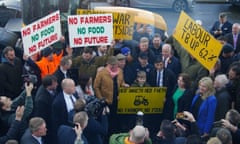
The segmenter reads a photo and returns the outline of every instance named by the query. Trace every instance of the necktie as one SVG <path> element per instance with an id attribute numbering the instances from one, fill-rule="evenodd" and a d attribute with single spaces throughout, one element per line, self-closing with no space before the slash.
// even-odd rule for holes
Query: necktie
<path id="1" fill-rule="evenodd" d="M 163 58 L 164 66 L 166 69 L 168 64 L 167 61 L 168 63 L 168 58 Z"/>
<path id="2" fill-rule="evenodd" d="M 235 50 L 237 45 L 237 40 L 238 36 L 236 33 L 235 35 L 233 35 L 234 48 Z"/>
<path id="3" fill-rule="evenodd" d="M 160 81 L 161 75 L 159 70 L 157 73 L 158 77 L 157 75 L 157 86 L 160 86 Z"/>
<path id="4" fill-rule="evenodd" d="M 72 95 L 70 97 L 73 107 L 74 107 L 75 102 Z"/>

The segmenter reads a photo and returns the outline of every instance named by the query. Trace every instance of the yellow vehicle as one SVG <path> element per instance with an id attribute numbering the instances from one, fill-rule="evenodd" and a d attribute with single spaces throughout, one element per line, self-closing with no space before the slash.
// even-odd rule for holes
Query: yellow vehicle
<path id="1" fill-rule="evenodd" d="M 67 32 L 66 27 L 67 27 L 66 23 L 68 14 L 69 15 L 73 15 L 77 14 L 77 10 L 83 8 L 87 4 L 89 4 L 89 0 L 58 0 L 54 1 L 44 0 L 38 0 L 37 2 L 32 0 L 22 0 L 22 11 L 23 21 L 25 25 L 27 25 L 42 17 L 43 17 L 52 12 L 56 10 L 60 10 L 61 14 L 62 26 L 62 32 L 65 33 Z M 148 30 L 144 30 L 149 32 L 149 28 L 153 34 L 156 31 L 162 34 L 167 30 L 167 25 L 163 17 L 155 13 L 145 10 L 138 9 L 134 8 L 124 7 L 118 7 L 110 6 L 104 7 L 98 6 L 92 9 L 99 11 L 114 13 L 120 13 L 134 15 L 133 22 L 135 26 L 141 24 L 142 26 L 140 27 L 146 27 Z M 117 3 L 117 0 L 108 0 L 109 3 Z M 103 0 L 96 0 L 99 1 L 105 1 Z M 91 2 L 95 0 L 90 1 Z"/>
<path id="2" fill-rule="evenodd" d="M 85 0 L 88 1 L 84 3 L 84 0 L 56 0 L 52 1 L 46 0 L 37 0 L 39 1 L 31 0 L 4 0 L 0 3 L 7 8 L 14 8 L 17 12 L 19 17 L 17 24 L 16 21 L 11 22 L 15 25 L 15 28 L 11 27 L 9 30 L 15 33 L 20 36 L 20 30 L 22 25 L 28 25 L 45 16 L 59 9 L 61 14 L 62 31 L 63 35 L 67 35 L 67 19 L 69 15 L 77 15 L 77 10 L 85 8 L 85 4 L 89 5 L 89 1 L 90 0 Z M 153 36 L 155 32 L 159 33 L 163 35 L 167 30 L 167 25 L 164 19 L 161 15 L 145 10 L 135 8 L 125 7 L 120 7 L 110 6 L 104 7 L 102 6 L 92 7 L 92 10 L 97 11 L 101 11 L 105 13 L 112 13 L 113 15 L 117 13 L 118 17 L 117 19 L 118 25 L 114 20 L 115 27 L 119 27 L 117 32 L 121 31 L 123 34 L 128 32 L 128 36 L 119 36 L 123 39 L 130 40 L 135 39 L 133 35 L 138 36 L 146 33 Z M 94 0 L 97 1 L 103 1 L 101 2 L 107 1 L 110 3 L 114 3 L 118 5 L 122 5 L 117 1 L 122 2 L 124 1 L 120 0 Z M 131 16 L 130 22 L 126 24 L 126 16 Z M 12 42 L 13 46 L 15 44 L 18 38 L 15 38 L 14 42 Z M 114 37 L 115 39 L 119 39 L 119 37 Z M 9 24 L 8 27 L 13 25 Z M 89 10 L 88 8 L 83 10 Z M 121 24 L 118 23 L 121 21 Z M 90 2 L 94 2 L 92 0 Z"/>

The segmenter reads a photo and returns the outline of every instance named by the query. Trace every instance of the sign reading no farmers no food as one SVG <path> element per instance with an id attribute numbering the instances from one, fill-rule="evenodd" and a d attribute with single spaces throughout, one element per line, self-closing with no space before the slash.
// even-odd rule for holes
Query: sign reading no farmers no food
<path id="1" fill-rule="evenodd" d="M 73 47 L 93 46 L 102 45 L 110 45 L 112 41 L 113 37 L 113 21 L 112 14 L 93 14 L 89 15 L 73 15 L 68 17 L 68 24 L 69 36 L 70 46 Z"/>
<path id="2" fill-rule="evenodd" d="M 59 41 L 62 35 L 61 33 L 60 14 L 60 12 L 58 11 L 52 13 L 47 16 L 40 19 L 22 28 L 21 31 L 22 41 L 23 39 L 24 54 L 30 56 L 53 44 L 58 41 Z"/>

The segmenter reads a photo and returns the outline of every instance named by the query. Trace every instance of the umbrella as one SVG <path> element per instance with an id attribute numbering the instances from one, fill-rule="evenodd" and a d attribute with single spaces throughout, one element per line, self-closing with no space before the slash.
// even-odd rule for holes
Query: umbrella
<path id="1" fill-rule="evenodd" d="M 134 15 L 134 22 L 143 24 L 147 24 L 155 26 L 155 27 L 165 31 L 167 30 L 167 25 L 164 19 L 161 15 L 145 10 L 135 8 L 123 7 L 95 7 L 94 10 L 97 10 L 105 12 L 113 12 L 122 13 L 126 13 Z"/>

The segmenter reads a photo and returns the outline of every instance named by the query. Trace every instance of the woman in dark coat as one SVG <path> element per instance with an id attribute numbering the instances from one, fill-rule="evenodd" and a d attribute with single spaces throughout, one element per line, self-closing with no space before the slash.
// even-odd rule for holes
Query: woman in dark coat
<path id="1" fill-rule="evenodd" d="M 178 77 L 177 85 L 173 92 L 172 98 L 173 106 L 173 118 L 175 118 L 177 113 L 179 112 L 188 111 L 190 110 L 191 102 L 192 104 L 193 94 L 190 87 L 191 86 L 191 82 L 190 77 L 189 75 L 185 73 L 181 73 Z"/>

